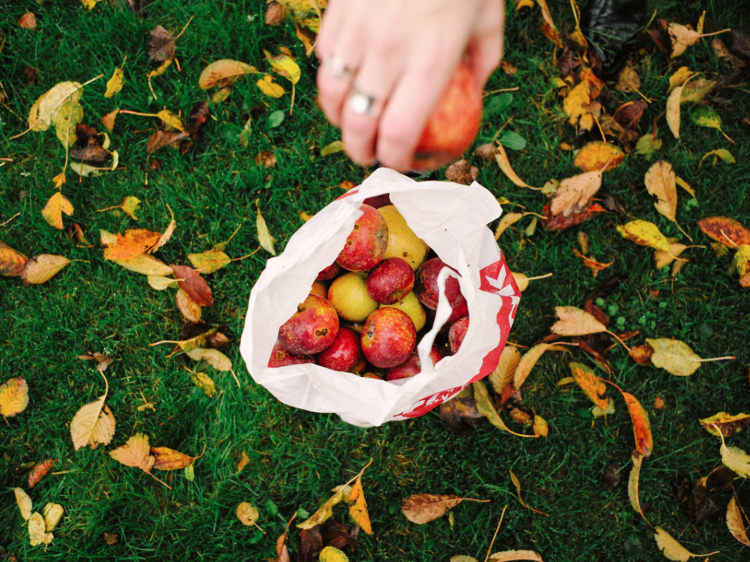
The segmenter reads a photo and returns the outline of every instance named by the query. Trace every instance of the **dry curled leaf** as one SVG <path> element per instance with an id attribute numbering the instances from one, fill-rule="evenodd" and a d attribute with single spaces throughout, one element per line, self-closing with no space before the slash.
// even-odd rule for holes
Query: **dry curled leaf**
<path id="1" fill-rule="evenodd" d="M 733 496 L 728 505 L 726 519 L 727 526 L 733 537 L 741 543 L 747 546 L 750 546 L 750 540 L 746 532 L 744 522 L 736 498 Z"/>
<path id="2" fill-rule="evenodd" d="M 153 468 L 164 471 L 176 470 L 184 468 L 192 464 L 195 458 L 166 447 L 151 447 L 151 454 L 155 457 L 155 461 Z"/>
<path id="3" fill-rule="evenodd" d="M 499 144 L 497 146 L 497 151 L 495 154 L 495 158 L 501 170 L 512 183 L 519 187 L 530 187 L 527 183 L 520 179 L 512 168 L 509 161 L 507 154 L 503 145 Z"/>
<path id="4" fill-rule="evenodd" d="M 636 398 L 629 393 L 623 392 L 622 394 L 625 401 L 632 420 L 637 451 L 645 457 L 649 457 L 653 450 L 653 440 L 649 418 L 647 412 Z"/>
<path id="5" fill-rule="evenodd" d="M 27 484 L 29 488 L 33 488 L 52 468 L 54 465 L 54 461 L 51 459 L 47 459 L 40 463 L 35 464 L 30 473 L 27 480 Z"/>
<path id="6" fill-rule="evenodd" d="M 29 403 L 27 382 L 22 378 L 18 377 L 10 379 L 0 386 L 0 415 L 6 418 L 14 416 L 24 411 Z"/>
<path id="7" fill-rule="evenodd" d="M 447 495 L 437 494 L 419 494 L 410 496 L 403 500 L 401 508 L 403 513 L 409 521 L 418 524 L 425 524 L 442 516 L 465 499 L 452 494 Z"/>
<path id="8" fill-rule="evenodd" d="M 597 276 L 599 271 L 601 271 L 613 265 L 615 261 L 615 257 L 612 257 L 612 260 L 608 263 L 597 262 L 597 261 L 591 258 L 580 253 L 577 249 L 573 248 L 574 254 L 582 260 L 584 266 L 592 270 L 593 276 L 595 279 Z"/>
<path id="9" fill-rule="evenodd" d="M 569 218 L 574 212 L 578 212 L 584 209 L 587 205 L 591 197 L 601 188 L 602 172 L 598 171 L 594 171 L 567 178 L 561 181 L 555 194 L 553 197 L 550 208 L 552 215 L 562 215 Z"/>
<path id="10" fill-rule="evenodd" d="M 515 488 L 516 488 L 519 501 L 523 507 L 542 515 L 549 516 L 549 515 L 545 513 L 535 509 L 531 507 L 525 503 L 521 496 L 521 485 L 520 481 L 517 477 L 512 470 L 509 470 L 511 480 Z"/>
<path id="11" fill-rule="evenodd" d="M 28 258 L 19 252 L 0 241 L 0 275 L 8 277 L 15 277 L 21 275 Z"/>
<path id="12" fill-rule="evenodd" d="M 453 182 L 465 185 L 469 185 L 479 177 L 479 170 L 464 159 L 462 159 L 453 163 L 446 169 L 445 174 L 446 179 Z"/>
<path id="13" fill-rule="evenodd" d="M 47 254 L 41 254 L 31 258 L 26 264 L 23 271 L 22 276 L 24 284 L 29 285 L 34 285 L 43 284 L 53 277 L 70 263 L 69 259 L 62 256 Z"/>
<path id="14" fill-rule="evenodd" d="M 574 362 L 569 365 L 575 381 L 583 391 L 595 405 L 605 411 L 608 409 L 610 400 L 606 395 L 606 385 L 590 368 L 583 364 Z"/>
<path id="15" fill-rule="evenodd" d="M 171 33 L 162 26 L 160 24 L 150 32 L 151 38 L 148 53 L 150 59 L 159 62 L 175 59 L 176 46 L 175 43 L 176 39 Z"/>
<path id="16" fill-rule="evenodd" d="M 209 306 L 213 303 L 212 296 L 212 292 L 206 281 L 200 275 L 197 271 L 192 268 L 187 266 L 170 265 L 178 282 L 180 289 L 184 290 L 196 304 L 202 307 Z"/>
<path id="17" fill-rule="evenodd" d="M 23 489 L 19 488 L 15 488 L 14 491 L 16 502 L 20 512 L 24 520 L 28 521 L 30 518 L 32 513 L 33 505 L 32 499 L 30 497 Z"/>
<path id="18" fill-rule="evenodd" d="M 639 497 L 639 479 L 641 467 L 643 459 L 643 455 L 637 451 L 633 451 L 632 458 L 633 466 L 629 476 L 628 491 L 628 495 L 631 505 L 636 512 L 643 515 Z"/>
<path id="19" fill-rule="evenodd" d="M 655 528 L 656 533 L 654 536 L 658 546 L 667 559 L 680 562 L 688 562 L 692 557 L 701 556 L 709 556 L 708 554 L 704 555 L 697 555 L 692 553 L 686 549 L 675 539 L 668 533 L 659 527 Z"/>
<path id="20" fill-rule="evenodd" d="M 199 87 L 202 89 L 207 89 L 215 86 L 224 87 L 230 86 L 246 74 L 255 73 L 259 73 L 254 67 L 239 61 L 226 59 L 222 59 L 209 64 L 202 72 L 199 79 Z"/>
<path id="21" fill-rule="evenodd" d="M 713 416 L 699 420 L 702 426 L 710 433 L 717 436 L 720 434 L 726 437 L 730 437 L 744 429 L 750 422 L 750 415 L 742 413 L 736 415 L 732 415 L 725 412 L 719 412 Z"/>
<path id="22" fill-rule="evenodd" d="M 274 237 L 270 233 L 265 221 L 256 202 L 257 210 L 256 226 L 258 239 L 261 247 L 272 255 L 276 256 L 276 253 L 274 245 L 276 241 Z"/>
<path id="23" fill-rule="evenodd" d="M 50 544 L 54 538 L 51 533 L 46 532 L 46 527 L 43 516 L 39 513 L 33 513 L 29 519 L 28 524 L 28 529 L 30 540 L 30 546 L 37 546 L 41 544 Z"/>
<path id="24" fill-rule="evenodd" d="M 74 212 L 74 208 L 71 202 L 59 192 L 57 192 L 50 198 L 44 207 L 41 212 L 46 222 L 52 226 L 60 230 L 63 230 L 63 213 L 68 216 L 72 216 Z"/>

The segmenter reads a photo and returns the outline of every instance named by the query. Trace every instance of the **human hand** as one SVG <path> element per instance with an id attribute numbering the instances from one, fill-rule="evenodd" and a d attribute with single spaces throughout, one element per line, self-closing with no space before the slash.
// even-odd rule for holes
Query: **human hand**
<path id="1" fill-rule="evenodd" d="M 316 50 L 322 63 L 317 78 L 321 106 L 331 122 L 342 128 L 342 138 L 346 151 L 353 160 L 363 165 L 371 165 L 377 160 L 380 164 L 401 171 L 408 171 L 417 144 L 429 116 L 461 59 L 465 56 L 478 84 L 482 85 L 502 58 L 504 15 L 504 0 L 334 0 L 330 0 L 322 22 Z M 357 105 L 368 97 L 373 100 L 371 104 Z M 366 96 L 351 96 L 354 91 Z"/>

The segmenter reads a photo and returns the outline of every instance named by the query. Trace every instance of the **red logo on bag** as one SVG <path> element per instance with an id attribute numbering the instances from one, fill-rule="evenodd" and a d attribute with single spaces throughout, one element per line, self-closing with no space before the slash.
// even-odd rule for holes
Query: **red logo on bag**
<path id="1" fill-rule="evenodd" d="M 480 290 L 498 295 L 503 298 L 503 303 L 497 315 L 497 323 L 500 330 L 500 341 L 497 347 L 489 352 L 484 358 L 478 374 L 471 379 L 465 386 L 456 387 L 439 392 L 421 399 L 414 403 L 410 411 L 398 414 L 394 416 L 409 418 L 420 417 L 454 396 L 470 384 L 478 381 L 490 374 L 497 366 L 501 352 L 505 345 L 520 299 L 520 292 L 509 269 L 502 258 L 496 262 L 480 270 L 481 281 Z"/>
<path id="2" fill-rule="evenodd" d="M 355 187 L 346 192 L 337 198 L 336 201 L 341 200 L 359 192 L 359 187 Z"/>

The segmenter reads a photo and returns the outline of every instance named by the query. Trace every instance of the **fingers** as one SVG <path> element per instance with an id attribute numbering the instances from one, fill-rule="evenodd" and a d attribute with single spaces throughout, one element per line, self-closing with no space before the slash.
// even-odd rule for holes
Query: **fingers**
<path id="1" fill-rule="evenodd" d="M 502 60 L 503 50 L 504 5 L 501 1 L 490 5 L 489 13 L 485 14 L 480 27 L 475 32 L 467 47 L 467 61 L 471 67 L 478 84 L 483 85 Z"/>

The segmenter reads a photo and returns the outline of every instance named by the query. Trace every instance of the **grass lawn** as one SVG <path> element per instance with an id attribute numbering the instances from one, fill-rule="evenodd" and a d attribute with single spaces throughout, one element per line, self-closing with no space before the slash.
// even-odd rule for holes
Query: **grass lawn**
<path id="1" fill-rule="evenodd" d="M 211 399 L 192 383 L 186 357 L 167 359 L 170 346 L 149 347 L 155 341 L 177 339 L 183 322 L 171 291 L 157 292 L 140 276 L 103 259 L 97 232 L 142 228 L 163 231 L 173 209 L 178 228 L 160 254 L 165 263 L 187 264 L 186 254 L 208 250 L 241 227 L 225 251 L 234 258 L 256 250 L 256 200 L 280 249 L 302 223 L 299 212 L 315 213 L 341 194 L 341 181 L 361 182 L 367 172 L 339 153 L 322 158 L 318 149 L 341 137 L 315 104 L 315 56 L 307 58 L 290 20 L 276 28 L 265 25 L 263 0 L 186 2 L 153 0 L 140 16 L 102 2 L 89 12 L 78 2 L 5 2 L 0 18 L 0 79 L 10 99 L 0 110 L 0 157 L 13 158 L 0 171 L 0 223 L 21 214 L 0 229 L 0 240 L 30 257 L 45 252 L 77 260 L 43 286 L 24 286 L 18 278 L 0 278 L 0 384 L 17 375 L 28 380 L 30 403 L 25 412 L 0 423 L 0 560 L 264 560 L 274 555 L 275 540 L 297 508 L 313 513 L 331 493 L 374 458 L 363 479 L 375 535 L 362 535 L 351 560 L 432 561 L 463 553 L 483 560 L 504 506 L 509 505 L 493 550 L 536 549 L 547 561 L 652 561 L 662 559 L 647 523 L 629 506 L 627 484 L 634 433 L 623 401 L 606 421 L 589 419 L 590 402 L 577 387 L 555 385 L 569 374 L 570 355 L 545 354 L 523 388 L 524 404 L 550 422 L 548 439 L 519 439 L 484 424 L 462 438 L 448 432 L 434 411 L 420 419 L 363 430 L 343 423 L 337 416 L 308 413 L 285 406 L 252 381 L 240 357 L 238 344 L 250 291 L 269 255 L 262 250 L 209 276 L 215 304 L 203 310 L 206 322 L 228 326 L 232 341 L 228 352 L 242 387 L 228 374 L 207 369 L 220 393 Z M 727 269 L 731 256 L 717 257 L 695 223 L 701 218 L 725 214 L 749 225 L 750 147 L 740 119 L 750 115 L 748 81 L 739 89 L 723 89 L 718 96 L 734 107 L 715 105 L 733 145 L 716 130 L 695 126 L 683 108 L 681 140 L 673 139 L 662 116 L 658 124 L 663 146 L 655 157 L 666 159 L 697 192 L 698 205 L 681 192 L 677 219 L 701 248 L 688 251 L 690 261 L 676 279 L 654 267 L 652 251 L 621 238 L 614 226 L 637 218 L 654 222 L 666 235 L 684 238 L 675 225 L 658 214 L 642 183 L 652 161 L 632 152 L 618 169 L 605 173 L 603 189 L 621 199 L 628 216 L 603 215 L 566 232 L 524 234 L 529 216 L 504 233 L 500 245 L 512 269 L 532 276 L 554 272 L 554 278 L 533 282 L 524 294 L 510 340 L 529 347 L 549 333 L 555 305 L 581 306 L 602 281 L 621 275 L 623 282 L 602 304 L 617 330 L 642 330 L 634 345 L 652 336 L 685 340 L 701 357 L 736 356 L 736 361 L 706 363 L 688 379 L 634 363 L 621 348 L 608 353 L 616 383 L 639 398 L 651 415 L 655 452 L 643 465 L 640 487 L 649 520 L 667 530 L 694 554 L 721 550 L 711 561 L 747 561 L 749 551 L 731 536 L 723 519 L 730 492 L 713 496 L 720 511 L 696 528 L 674 493 L 681 475 L 694 482 L 721 464 L 720 445 L 697 421 L 723 410 L 735 414 L 749 409 L 750 299 Z M 51 179 L 61 171 L 66 156 L 53 131 L 8 139 L 23 131 L 33 101 L 58 82 L 105 77 L 87 87 L 82 100 L 85 122 L 101 130 L 100 117 L 118 107 L 151 114 L 166 108 L 184 113 L 212 94 L 198 89 L 198 75 L 209 62 L 228 57 L 270 72 L 262 49 L 275 53 L 289 47 L 303 69 L 291 117 L 289 82 L 276 78 L 289 92 L 277 100 L 262 95 L 252 75 L 236 83 L 228 100 L 215 106 L 195 149 L 183 155 L 167 148 L 154 155 L 161 168 L 147 166 L 146 144 L 154 118 L 120 114 L 110 139 L 123 168 L 96 178 L 80 178 L 69 169 L 63 191 L 75 207 L 74 217 L 95 247 L 83 248 L 46 223 L 39 211 L 55 191 Z M 538 32 L 539 11 L 508 12 L 505 57 L 519 69 L 514 78 L 497 71 L 485 89 L 517 88 L 511 107 L 486 119 L 477 144 L 488 141 L 503 123 L 529 141 L 525 150 L 508 152 L 516 173 L 534 187 L 580 173 L 559 143 L 581 146 L 552 87 L 554 45 Z M 117 420 L 116 435 L 107 448 L 73 450 L 69 425 L 77 409 L 103 394 L 103 381 L 92 363 L 74 358 L 87 351 L 111 355 L 108 402 Z M 149 435 L 151 444 L 201 456 L 192 483 L 180 472 L 164 473 L 172 491 L 136 469 L 120 466 L 108 454 L 138 431 Z M 49 547 L 31 547 L 12 489 L 25 484 L 31 464 L 53 458 L 56 466 L 30 493 L 37 510 L 48 501 L 62 504 L 66 512 Z M 718 28 L 750 26 L 750 13 L 739 2 L 660 2 L 658 17 L 694 26 L 703 9 Z M 458 505 L 452 526 L 447 516 L 421 527 L 408 522 L 400 512 L 400 500 L 414 493 L 452 493 L 491 501 Z M 642 134 L 664 110 L 670 72 L 663 54 L 649 50 L 636 56 L 644 96 L 654 99 L 640 123 Z M 181 73 L 173 66 L 152 81 L 157 101 L 147 85 L 149 31 L 161 24 L 176 35 L 195 16 L 176 44 Z M 498 168 L 467 156 L 480 170 L 480 184 L 537 214 L 548 200 L 541 193 L 512 186 Z M 683 64 L 708 76 L 729 72 L 703 39 L 683 56 Z M 595 279 L 574 254 L 579 229 L 587 232 L 595 258 L 616 262 Z M 240 523 L 234 512 L 242 500 L 258 506 L 265 537 Z M 120 211 L 97 212 L 133 194 L 143 201 L 137 223 Z M 574 23 L 568 0 L 549 0 L 557 26 L 571 32 Z M 106 100 L 105 83 L 126 56 L 123 91 Z M 609 493 L 598 480 L 612 461 L 623 467 L 621 484 Z M 706 151 L 729 148 L 737 164 L 697 164 Z M 524 501 L 550 516 L 539 515 L 520 505 L 508 473 L 510 468 L 522 480 Z M 247 147 L 239 139 L 252 107 L 268 107 L 254 117 Z M 274 151 L 278 164 L 266 170 L 254 162 L 260 151 Z M 21 29 L 15 22 L 28 10 L 38 17 L 37 30 Z M 734 484 L 740 503 L 750 509 L 750 488 L 742 479 Z M 613 91 L 612 108 L 639 95 Z M 750 449 L 747 430 L 727 444 Z M 285 121 L 271 129 L 268 115 L 283 109 Z M 240 474 L 235 470 L 243 450 L 251 461 Z M 37 82 L 27 84 L 25 67 L 38 69 Z M 595 366 L 583 352 L 573 350 L 574 359 Z M 666 399 L 667 409 L 653 410 L 656 396 Z M 103 533 L 116 534 L 119 542 L 108 545 Z M 429 178 L 445 179 L 442 169 Z"/>

